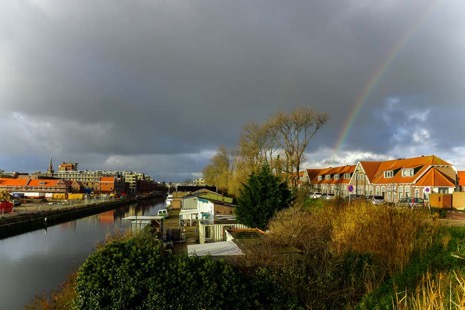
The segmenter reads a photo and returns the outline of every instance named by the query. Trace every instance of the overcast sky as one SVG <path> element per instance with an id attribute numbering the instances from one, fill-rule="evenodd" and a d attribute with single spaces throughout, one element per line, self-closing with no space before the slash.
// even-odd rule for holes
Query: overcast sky
<path id="1" fill-rule="evenodd" d="M 353 164 L 359 160 L 377 160 L 435 154 L 461 170 L 465 169 L 465 0 L 432 1 L 428 0 L 312 0 L 149 0 L 93 1 L 1 0 L 0 6 L 0 169 L 7 171 L 46 171 L 51 155 L 56 168 L 63 161 L 78 162 L 81 169 L 142 171 L 160 181 L 182 181 L 197 177 L 220 145 L 232 148 L 236 146 L 241 128 L 249 122 L 262 122 L 274 113 L 291 111 L 298 106 L 309 106 L 320 112 L 328 113 L 330 120 L 309 144 L 305 168 Z M 341 136 L 347 136 L 339 146 Z"/>

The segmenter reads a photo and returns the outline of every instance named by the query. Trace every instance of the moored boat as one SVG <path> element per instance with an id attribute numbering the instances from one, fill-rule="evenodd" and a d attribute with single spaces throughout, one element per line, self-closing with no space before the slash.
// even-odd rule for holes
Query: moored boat
<path id="1" fill-rule="evenodd" d="M 166 199 L 166 205 L 169 206 L 172 204 L 172 200 L 173 196 L 172 194 L 169 194 Z"/>

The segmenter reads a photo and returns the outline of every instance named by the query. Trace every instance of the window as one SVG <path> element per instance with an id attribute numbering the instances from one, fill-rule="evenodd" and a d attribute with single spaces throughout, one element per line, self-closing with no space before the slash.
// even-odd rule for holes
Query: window
<path id="1" fill-rule="evenodd" d="M 402 172 L 402 176 L 405 177 L 413 176 L 414 174 L 414 169 L 412 168 L 408 168 L 410 169 L 403 169 Z"/>
<path id="2" fill-rule="evenodd" d="M 394 174 L 393 171 L 385 171 L 384 173 L 384 177 L 387 178 L 392 178 Z"/>
<path id="3" fill-rule="evenodd" d="M 331 175 L 326 175 L 325 178 L 326 180 L 330 180 L 331 179 Z"/>
<path id="4" fill-rule="evenodd" d="M 318 176 L 318 181 L 321 181 L 322 180 L 322 176 L 320 176 L 322 175 Z"/>
<path id="5" fill-rule="evenodd" d="M 350 179 L 350 173 L 345 173 L 344 175 L 344 179 Z"/>
<path id="6" fill-rule="evenodd" d="M 339 180 L 340 176 L 339 174 L 335 174 L 334 176 L 334 180 Z"/>

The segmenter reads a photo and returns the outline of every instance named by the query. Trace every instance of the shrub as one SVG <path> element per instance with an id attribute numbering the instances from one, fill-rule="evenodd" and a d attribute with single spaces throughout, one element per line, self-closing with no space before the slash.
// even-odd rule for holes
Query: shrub
<path id="1" fill-rule="evenodd" d="M 258 172 L 250 175 L 246 183 L 241 189 L 238 199 L 238 203 L 235 212 L 238 222 L 254 228 L 258 228 L 264 230 L 267 226 L 269 221 L 277 211 L 281 210 L 290 206 L 291 200 L 291 192 L 286 183 L 272 173 L 268 165 L 264 164 Z"/>
<path id="2" fill-rule="evenodd" d="M 80 309 L 106 309 L 115 308 L 124 309 L 140 307 L 152 288 L 147 280 L 150 276 L 158 267 L 162 255 L 160 242 L 142 233 L 127 240 L 110 242 L 104 246 L 99 248 L 95 253 L 91 254 L 78 271 L 77 284 L 77 304 Z"/>
<path id="3" fill-rule="evenodd" d="M 208 257 L 204 258 L 181 256 L 163 255 L 162 247 L 159 241 L 144 233 L 130 238 L 113 241 L 100 248 L 86 260 L 79 270 L 77 280 L 77 295 L 76 304 L 79 309 L 204 309 L 218 309 L 222 308 L 239 309 L 244 308 L 248 303 L 245 287 L 239 274 L 235 273 L 232 267 L 228 265 L 223 261 L 215 261 Z"/>

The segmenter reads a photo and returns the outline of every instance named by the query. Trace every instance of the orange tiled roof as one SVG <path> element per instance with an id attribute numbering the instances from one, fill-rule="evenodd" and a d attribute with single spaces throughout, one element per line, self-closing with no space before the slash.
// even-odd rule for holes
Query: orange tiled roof
<path id="1" fill-rule="evenodd" d="M 64 182 L 63 180 L 59 179 L 33 179 L 19 178 L 15 179 L 1 178 L 0 181 L 0 186 L 5 187 L 22 187 L 26 186 L 33 187 L 55 187 L 63 184 Z"/>
<path id="2" fill-rule="evenodd" d="M 319 174 L 322 169 L 306 169 L 309 180 L 312 185 L 318 181 L 317 178 Z"/>
<path id="3" fill-rule="evenodd" d="M 372 180 L 376 173 L 381 163 L 382 162 L 374 162 L 364 161 L 359 163 L 361 164 L 361 165 L 368 179 L 368 180 Z"/>
<path id="4" fill-rule="evenodd" d="M 381 162 L 372 180 L 372 183 L 384 184 L 395 183 L 412 183 L 427 170 L 430 166 L 451 166 L 451 164 L 433 155 L 429 156 L 425 156 L 410 158 L 405 159 L 403 158 Z M 402 176 L 402 169 L 406 168 L 412 168 L 416 170 L 413 176 Z M 393 171 L 394 174 L 393 177 L 385 178 L 383 173 L 387 171 Z"/>
<path id="5" fill-rule="evenodd" d="M 449 178 L 438 170 L 434 168 L 432 168 L 421 177 L 416 184 L 416 185 L 421 186 L 436 186 L 453 187 L 455 186 L 454 181 Z"/>
<path id="6" fill-rule="evenodd" d="M 458 185 L 461 186 L 465 186 L 465 171 L 459 171 L 457 172 L 458 180 Z"/>
<path id="7" fill-rule="evenodd" d="M 345 166 L 333 167 L 321 169 L 313 169 L 315 170 L 319 170 L 318 173 L 314 179 L 315 180 L 311 183 L 318 184 L 344 184 L 349 183 L 350 179 L 344 179 L 343 176 L 346 173 L 353 173 L 355 170 L 356 165 L 347 165 Z M 335 180 L 333 176 L 330 180 L 325 179 L 325 176 L 328 175 L 334 176 L 336 174 L 340 175 L 339 179 Z M 318 176 L 322 176 L 322 180 L 318 181 Z"/>
<path id="8" fill-rule="evenodd" d="M 63 181 L 59 179 L 31 179 L 28 185 L 28 186 L 35 187 L 40 187 L 38 186 L 45 187 L 54 187 L 60 184 L 63 184 Z"/>
<path id="9" fill-rule="evenodd" d="M 6 186 L 17 187 L 25 186 L 28 184 L 29 180 L 30 179 L 24 179 L 20 178 L 16 179 L 2 178 L 0 178 L 0 186 L 8 187 Z"/>

